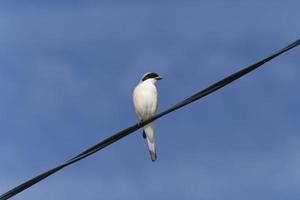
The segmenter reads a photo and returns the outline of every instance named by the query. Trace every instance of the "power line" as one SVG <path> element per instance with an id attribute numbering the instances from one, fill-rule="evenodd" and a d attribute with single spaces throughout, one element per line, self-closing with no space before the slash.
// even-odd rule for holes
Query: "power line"
<path id="1" fill-rule="evenodd" d="M 132 133 L 147 124 L 168 114 L 191 103 L 204 97 L 218 90 L 261 66 L 269 61 L 282 54 L 299 45 L 300 43 L 300 38 L 298 40 L 284 48 L 261 60 L 256 63 L 249 66 L 215 83 L 203 90 L 197 93 L 182 101 L 170 108 L 160 113 L 149 119 L 129 127 L 111 136 L 91 147 L 69 160 L 64 163 L 45 172 L 29 180 L 1 195 L 0 200 L 6 200 L 23 191 L 37 183 L 42 180 L 64 168 L 89 156 L 115 142 Z"/>

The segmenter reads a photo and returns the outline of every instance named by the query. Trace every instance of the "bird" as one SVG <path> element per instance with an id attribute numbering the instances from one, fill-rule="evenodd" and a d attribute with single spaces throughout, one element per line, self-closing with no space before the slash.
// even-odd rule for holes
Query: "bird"
<path id="1" fill-rule="evenodd" d="M 161 76 L 154 72 L 148 72 L 142 76 L 138 84 L 134 89 L 133 94 L 133 101 L 135 109 L 135 111 L 139 121 L 139 123 L 144 121 L 154 116 L 156 112 L 157 108 L 157 100 L 158 94 L 156 86 L 157 81 L 163 79 L 162 76 Z M 148 147 L 152 161 L 155 161 L 157 158 L 155 145 L 154 130 L 154 122 L 151 122 L 143 127 L 143 136 L 147 141 Z"/>

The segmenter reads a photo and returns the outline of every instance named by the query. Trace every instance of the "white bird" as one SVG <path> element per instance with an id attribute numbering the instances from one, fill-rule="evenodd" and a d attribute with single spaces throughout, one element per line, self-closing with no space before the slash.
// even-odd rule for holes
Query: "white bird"
<path id="1" fill-rule="evenodd" d="M 162 77 L 157 74 L 153 72 L 150 72 L 143 75 L 139 83 L 135 88 L 133 94 L 133 100 L 136 113 L 140 122 L 141 122 L 150 118 L 155 115 L 157 107 L 157 98 L 158 94 L 157 92 L 156 85 L 157 81 L 162 79 Z M 155 145 L 154 132 L 153 127 L 154 129 L 154 123 L 152 122 L 144 126 L 143 137 L 147 139 L 148 146 L 152 162 L 153 161 L 157 160 Z"/>

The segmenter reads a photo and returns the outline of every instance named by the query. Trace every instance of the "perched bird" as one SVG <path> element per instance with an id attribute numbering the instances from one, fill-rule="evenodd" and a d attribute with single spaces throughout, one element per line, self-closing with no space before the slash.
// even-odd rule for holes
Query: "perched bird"
<path id="1" fill-rule="evenodd" d="M 140 122 L 141 122 L 150 118 L 155 115 L 157 107 L 157 98 L 158 94 L 157 92 L 156 85 L 157 81 L 162 79 L 162 77 L 158 75 L 159 74 L 152 72 L 150 72 L 143 75 L 139 83 L 135 88 L 133 94 L 133 100 L 136 113 Z M 144 126 L 143 137 L 148 140 L 147 141 L 150 154 L 152 162 L 153 161 L 157 159 L 155 146 L 154 131 L 154 123 L 152 122 Z"/>

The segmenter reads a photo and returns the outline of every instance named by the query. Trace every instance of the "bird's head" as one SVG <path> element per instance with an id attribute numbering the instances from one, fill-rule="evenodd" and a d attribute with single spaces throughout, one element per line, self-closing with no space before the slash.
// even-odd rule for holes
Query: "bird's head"
<path id="1" fill-rule="evenodd" d="M 141 79 L 141 82 L 147 81 L 151 81 L 151 82 L 155 83 L 159 80 L 163 79 L 161 76 L 154 72 L 149 72 L 145 74 L 144 74 Z"/>

